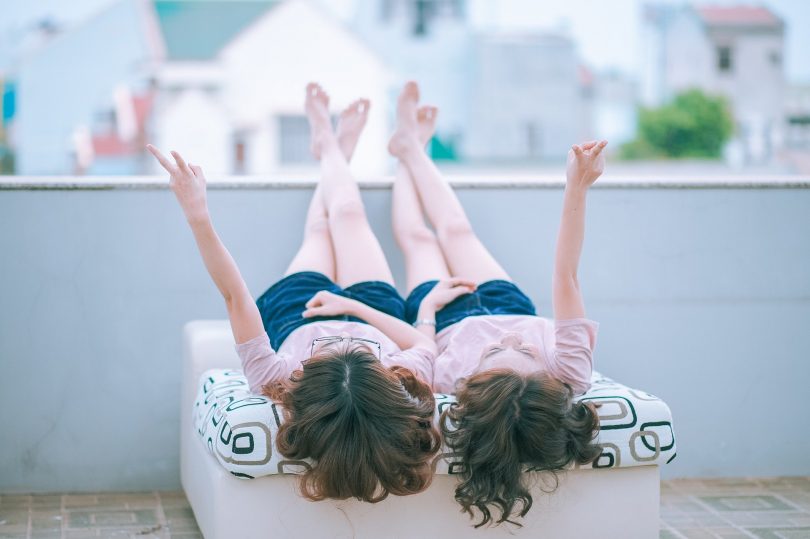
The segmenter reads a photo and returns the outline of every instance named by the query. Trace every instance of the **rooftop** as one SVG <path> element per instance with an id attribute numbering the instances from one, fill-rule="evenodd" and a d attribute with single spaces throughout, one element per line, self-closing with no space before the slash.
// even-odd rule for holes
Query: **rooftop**
<path id="1" fill-rule="evenodd" d="M 701 6 L 696 6 L 695 9 L 699 16 L 706 24 L 716 26 L 752 26 L 775 27 L 782 26 L 783 22 L 780 18 L 767 8 L 759 6 L 710 6 L 705 5 Z"/>

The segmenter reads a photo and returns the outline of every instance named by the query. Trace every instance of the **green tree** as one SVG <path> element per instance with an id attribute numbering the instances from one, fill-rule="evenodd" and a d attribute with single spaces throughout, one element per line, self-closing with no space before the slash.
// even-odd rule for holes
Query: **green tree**
<path id="1" fill-rule="evenodd" d="M 734 122 L 726 100 L 720 96 L 709 96 L 696 88 L 677 95 L 671 103 L 655 109 L 640 109 L 637 138 L 621 147 L 621 156 L 628 159 L 661 158 L 719 158 L 724 145 L 732 135 Z"/>

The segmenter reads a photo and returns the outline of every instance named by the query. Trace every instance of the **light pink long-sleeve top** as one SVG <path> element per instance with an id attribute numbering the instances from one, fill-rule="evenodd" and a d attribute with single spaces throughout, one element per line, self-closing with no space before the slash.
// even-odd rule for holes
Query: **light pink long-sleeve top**
<path id="1" fill-rule="evenodd" d="M 541 356 L 537 371 L 547 371 L 556 378 L 571 385 L 576 395 L 584 393 L 589 389 L 593 364 L 592 356 L 596 341 L 599 323 L 583 318 L 557 321 L 536 316 L 516 315 L 487 315 L 483 316 L 471 316 L 442 330 L 436 337 L 438 354 L 434 362 L 433 390 L 439 393 L 454 393 L 458 380 L 468 377 L 478 371 L 482 353 L 486 347 L 500 342 L 505 333 L 513 332 L 521 335 L 524 343 L 535 345 L 539 349 Z"/>
<path id="2" fill-rule="evenodd" d="M 277 352 L 270 345 L 268 334 L 264 333 L 244 343 L 234 346 L 241 360 L 244 372 L 252 393 L 261 393 L 262 386 L 272 381 L 287 380 L 293 372 L 302 368 L 302 361 L 310 358 L 312 342 L 317 338 L 345 334 L 378 342 L 381 346 L 381 362 L 385 367 L 401 366 L 412 370 L 416 376 L 428 383 L 432 380 L 432 367 L 434 355 L 429 349 L 413 348 L 403 351 L 389 338 L 375 327 L 365 323 L 330 320 L 309 323 L 296 329 L 284 341 Z"/>

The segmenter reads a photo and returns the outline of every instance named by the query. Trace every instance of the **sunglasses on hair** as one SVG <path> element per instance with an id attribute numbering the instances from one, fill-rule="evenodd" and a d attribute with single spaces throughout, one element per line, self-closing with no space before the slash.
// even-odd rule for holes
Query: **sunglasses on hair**
<path id="1" fill-rule="evenodd" d="M 310 357 L 312 357 L 315 353 L 316 346 L 323 346 L 343 342 L 355 342 L 363 344 L 376 351 L 378 360 L 381 359 L 381 346 L 379 342 L 367 339 L 354 337 L 330 336 L 317 338 L 312 341 Z"/>

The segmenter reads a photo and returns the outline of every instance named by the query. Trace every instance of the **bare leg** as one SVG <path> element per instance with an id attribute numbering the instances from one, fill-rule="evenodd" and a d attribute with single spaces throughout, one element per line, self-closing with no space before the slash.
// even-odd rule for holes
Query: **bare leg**
<path id="1" fill-rule="evenodd" d="M 511 280 L 507 273 L 476 236 L 461 204 L 450 186 L 443 178 L 434 164 L 425 152 L 419 140 L 417 115 L 418 87 L 413 83 L 407 83 L 399 99 L 397 110 L 398 127 L 389 144 L 389 151 L 399 159 L 408 169 L 421 199 L 424 210 L 436 231 L 447 265 L 454 276 L 461 277 L 480 283 L 495 279 Z"/>
<path id="2" fill-rule="evenodd" d="M 320 155 L 322 197 L 327 211 L 330 231 L 334 248 L 336 265 L 336 282 L 345 287 L 359 282 L 376 280 L 394 284 L 393 277 L 382 249 L 367 220 L 364 206 L 356 183 L 350 172 L 346 158 L 342 152 L 336 136 L 331 127 L 328 110 L 328 97 L 318 85 L 310 84 L 307 88 L 306 109 L 311 128 L 313 149 Z"/>
<path id="3" fill-rule="evenodd" d="M 304 237 L 301 246 L 284 274 L 288 275 L 303 271 L 313 271 L 322 273 L 334 281 L 336 277 L 335 256 L 329 229 L 327 214 L 321 198 L 321 188 L 319 185 L 314 193 L 307 213 L 304 232 Z"/>
<path id="4" fill-rule="evenodd" d="M 392 198 L 392 224 L 395 237 L 405 259 L 407 292 L 411 291 L 420 284 L 427 281 L 446 279 L 450 276 L 441 248 L 435 235 L 427 226 L 422 215 L 422 207 L 408 170 L 401 162 L 397 168 Z M 434 131 L 437 110 L 433 107 L 421 107 L 417 112 L 417 117 L 420 143 L 427 144 Z"/>
<path id="5" fill-rule="evenodd" d="M 336 274 L 334 250 L 330 233 L 326 208 L 323 203 L 322 190 L 319 184 L 314 193 L 308 211 L 305 224 L 304 238 L 301 246 L 284 275 L 305 271 L 316 271 L 322 273 L 335 282 Z M 367 119 L 368 100 L 356 100 L 341 115 L 337 125 L 336 135 L 340 148 L 347 161 L 351 160 L 359 138 Z"/>

